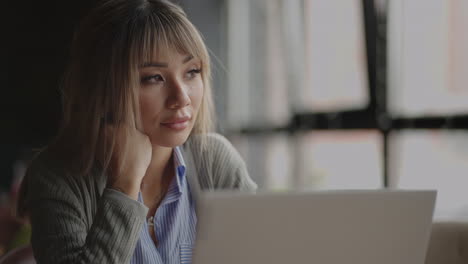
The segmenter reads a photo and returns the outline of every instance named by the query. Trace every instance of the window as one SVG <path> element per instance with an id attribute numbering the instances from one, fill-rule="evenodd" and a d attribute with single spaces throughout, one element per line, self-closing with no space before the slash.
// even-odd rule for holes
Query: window
<path id="1" fill-rule="evenodd" d="M 468 131 L 454 130 L 423 130 L 419 131 L 411 130 L 393 132 L 390 137 L 390 167 L 390 186 L 394 188 L 413 189 L 437 189 L 438 193 L 435 216 L 437 218 L 461 218 L 468 219 L 468 193 L 467 189 L 468 183 Z"/>
<path id="2" fill-rule="evenodd" d="M 382 137 L 380 133 L 372 130 L 352 131 L 329 130 L 327 131 L 318 131 L 305 133 L 297 137 L 296 147 L 300 150 L 294 158 L 297 163 L 297 173 L 300 177 L 300 183 L 297 187 L 300 189 L 378 189 L 383 187 L 383 164 Z"/>
<path id="3" fill-rule="evenodd" d="M 378 188 L 383 186 L 382 142 L 379 130 L 351 132 L 345 131 L 324 132 L 307 131 L 317 126 L 307 124 L 307 120 L 296 123 L 306 128 L 302 133 L 294 124 L 299 114 L 324 113 L 324 129 L 331 125 L 340 130 L 341 116 L 336 111 L 361 111 L 360 115 L 368 116 L 370 100 L 364 16 L 364 9 L 361 0 L 344 1 L 302 0 L 227 0 L 226 4 L 227 10 L 227 68 L 228 72 L 227 111 L 228 121 L 226 127 L 231 139 L 247 161 L 251 175 L 261 188 L 279 190 L 295 188 Z M 353 165 L 349 161 L 362 163 L 357 181 L 343 173 Z M 326 160 L 335 157 L 341 159 L 334 164 L 328 164 Z M 364 164 L 364 160 L 358 158 L 368 158 L 377 162 Z M 353 151 L 363 151 L 362 155 L 352 155 Z M 322 183 L 315 180 L 323 176 Z M 328 114 L 335 120 L 328 120 Z M 343 143 L 335 145 L 334 140 Z M 347 167 L 340 162 L 347 162 Z"/>
<path id="4" fill-rule="evenodd" d="M 461 0 L 446 1 L 432 0 L 377 0 L 373 1 L 291 0 L 227 0 L 228 15 L 228 69 L 230 77 L 227 81 L 229 92 L 227 106 L 229 118 L 226 131 L 246 160 L 251 174 L 261 189 L 285 190 L 291 189 L 373 189 L 378 188 L 437 189 L 439 193 L 436 209 L 436 218 L 468 218 L 468 178 L 464 176 L 468 170 L 468 34 L 468 2 Z"/>

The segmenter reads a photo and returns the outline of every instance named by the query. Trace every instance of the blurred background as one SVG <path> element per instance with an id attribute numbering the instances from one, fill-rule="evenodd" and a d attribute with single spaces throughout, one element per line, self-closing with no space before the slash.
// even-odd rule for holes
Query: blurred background
<path id="1" fill-rule="evenodd" d="M 435 189 L 439 190 L 435 217 L 441 219 L 468 219 L 468 30 L 468 2 L 463 0 L 176 0 L 186 11 L 189 17 L 202 33 L 211 52 L 214 68 L 214 92 L 219 132 L 228 137 L 246 161 L 250 174 L 262 190 L 286 191 L 291 190 L 365 189 L 395 188 L 402 189 Z M 2 12 L 4 39 L 1 43 L 0 78 L 3 84 L 1 100 L 2 116 L 0 159 L 0 191 L 1 219 L 8 215 L 15 200 L 17 188 L 34 150 L 43 146 L 55 135 L 61 115 L 58 82 L 66 64 L 72 32 L 79 21 L 97 0 L 63 1 L 39 1 L 25 0 L 4 2 Z M 6 245 L 7 238 L 0 238 L 0 245 Z"/>

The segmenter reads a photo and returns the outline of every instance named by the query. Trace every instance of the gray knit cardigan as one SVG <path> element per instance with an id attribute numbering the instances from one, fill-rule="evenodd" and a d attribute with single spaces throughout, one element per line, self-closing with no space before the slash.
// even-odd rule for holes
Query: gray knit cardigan
<path id="1" fill-rule="evenodd" d="M 40 156 L 32 162 L 28 169 L 25 181 L 26 194 L 24 199 L 29 212 L 32 228 L 32 245 L 35 257 L 38 263 L 56 264 L 61 263 L 129 263 L 132 256 L 147 214 L 148 208 L 143 204 L 118 191 L 106 188 L 106 175 L 97 169 L 93 169 L 89 176 L 76 176 L 52 161 Z M 201 148 L 200 140 L 192 137 L 181 148 L 187 167 L 187 176 L 194 199 L 196 199 L 200 192 L 218 189 L 236 189 L 248 191 L 256 190 L 256 185 L 249 176 L 244 162 L 232 145 L 223 137 L 217 134 L 210 134 L 205 136 L 207 148 Z"/>

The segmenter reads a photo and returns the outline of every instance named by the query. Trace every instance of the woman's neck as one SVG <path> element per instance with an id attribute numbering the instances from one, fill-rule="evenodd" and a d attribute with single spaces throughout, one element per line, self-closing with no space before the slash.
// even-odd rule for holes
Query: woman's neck
<path id="1" fill-rule="evenodd" d="M 145 205 L 149 208 L 147 217 L 153 216 L 162 201 L 174 174 L 172 152 L 173 152 L 172 148 L 153 147 L 151 162 L 142 181 L 141 187 L 141 191 Z"/>
<path id="2" fill-rule="evenodd" d="M 173 149 L 171 148 L 157 146 L 153 146 L 152 155 L 152 159 L 144 177 L 142 181 L 142 185 L 146 188 L 148 187 L 154 190 L 156 189 L 160 189 L 163 178 L 167 175 L 169 171 L 171 166 L 172 156 Z"/>

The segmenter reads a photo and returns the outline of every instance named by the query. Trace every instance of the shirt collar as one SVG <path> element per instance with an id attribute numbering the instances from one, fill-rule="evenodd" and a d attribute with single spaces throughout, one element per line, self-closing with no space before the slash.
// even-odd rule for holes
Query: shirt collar
<path id="1" fill-rule="evenodd" d="M 173 158 L 174 164 L 175 176 L 172 180 L 168 188 L 168 190 L 161 204 L 161 205 L 165 205 L 173 202 L 179 199 L 186 188 L 186 168 L 182 153 L 178 147 L 173 149 Z"/>
<path id="2" fill-rule="evenodd" d="M 183 190 L 184 185 L 186 182 L 186 165 L 181 151 L 179 147 L 175 147 L 173 151 L 175 173 L 177 186 L 180 192 Z"/>

